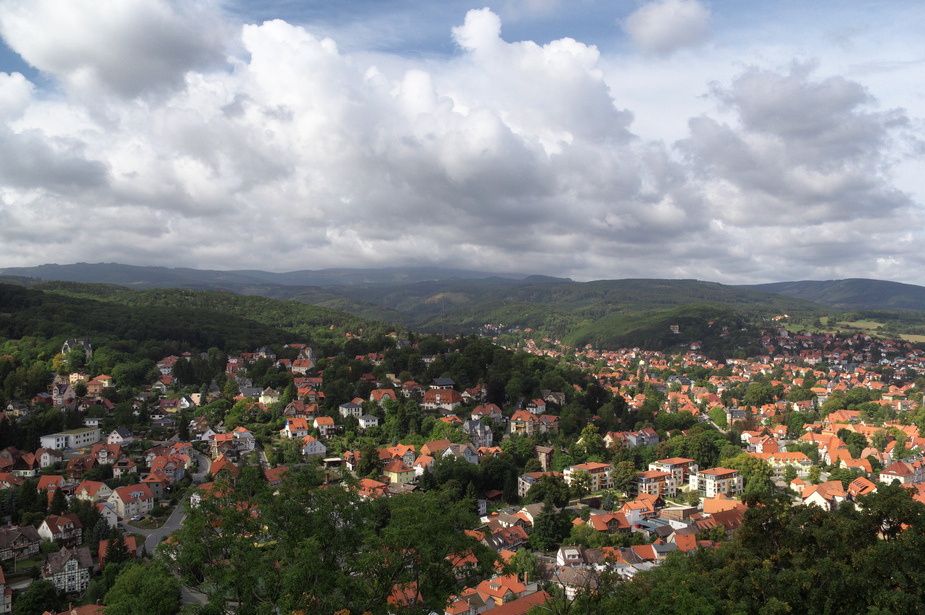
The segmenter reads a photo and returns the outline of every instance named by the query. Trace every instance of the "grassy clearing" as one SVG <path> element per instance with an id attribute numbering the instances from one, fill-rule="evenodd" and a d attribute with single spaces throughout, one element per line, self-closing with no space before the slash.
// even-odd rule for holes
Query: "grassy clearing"
<path id="1" fill-rule="evenodd" d="M 870 320 L 860 320 L 858 321 L 841 321 L 835 324 L 839 327 L 847 327 L 865 330 L 874 330 L 881 329 L 884 325 L 884 323 Z"/>

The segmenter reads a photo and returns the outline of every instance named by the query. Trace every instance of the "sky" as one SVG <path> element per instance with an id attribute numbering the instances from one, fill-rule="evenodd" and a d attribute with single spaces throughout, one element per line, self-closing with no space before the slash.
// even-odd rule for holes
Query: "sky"
<path id="1" fill-rule="evenodd" d="M 836 2 L 713 0 L 339 0 L 2 0 L 0 15 L 0 268 L 78 262 L 281 271 L 338 267 L 436 266 L 590 279 L 689 278 L 729 283 L 866 277 L 925 285 L 925 40 L 925 3 L 909 0 Z"/>

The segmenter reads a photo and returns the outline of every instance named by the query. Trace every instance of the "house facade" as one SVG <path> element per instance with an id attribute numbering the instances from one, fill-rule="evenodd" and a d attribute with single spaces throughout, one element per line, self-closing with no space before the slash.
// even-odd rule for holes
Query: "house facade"
<path id="1" fill-rule="evenodd" d="M 299 438 L 303 438 L 308 435 L 309 429 L 308 423 L 305 418 L 297 417 L 292 418 L 287 418 L 285 427 L 280 432 L 281 437 L 286 437 L 292 439 Z"/>
<path id="2" fill-rule="evenodd" d="M 50 449 L 59 450 L 80 448 L 97 443 L 100 439 L 100 429 L 97 427 L 87 427 L 46 435 L 40 437 L 40 441 L 41 447 Z"/>
<path id="3" fill-rule="evenodd" d="M 613 487 L 611 474 L 614 467 L 610 464 L 590 462 L 567 467 L 564 471 L 563 476 L 566 483 L 571 486 L 572 482 L 579 473 L 583 471 L 590 475 L 592 492 Z"/>
<path id="4" fill-rule="evenodd" d="M 689 485 L 691 490 L 695 490 L 701 497 L 712 498 L 720 494 L 730 496 L 741 494 L 744 490 L 744 479 L 736 470 L 719 467 L 698 472 L 690 475 Z"/>
<path id="5" fill-rule="evenodd" d="M 15 558 L 17 560 L 25 559 L 33 556 L 39 552 L 42 539 L 35 528 L 30 525 L 19 527 L 0 528 L 0 560 L 6 560 Z"/>
<path id="6" fill-rule="evenodd" d="M 55 553 L 50 553 L 42 570 L 43 578 L 52 582 L 59 591 L 66 593 L 80 593 L 85 591 L 89 583 L 90 575 L 93 568 L 93 562 L 88 548 L 84 547 L 75 549 L 64 548 Z"/>
<path id="7" fill-rule="evenodd" d="M 643 472 L 637 472 L 634 484 L 636 494 L 646 494 L 663 497 L 675 497 L 677 493 L 677 482 L 671 472 L 656 470 L 651 470 Z"/>
<path id="8" fill-rule="evenodd" d="M 685 458 L 669 458 L 650 463 L 647 469 L 652 470 L 667 472 L 671 473 L 677 484 L 680 485 L 687 483 L 690 474 L 695 473 L 699 470 L 699 466 L 694 460 Z"/>
<path id="9" fill-rule="evenodd" d="M 117 488 L 111 495 L 107 501 L 113 506 L 118 516 L 122 518 L 127 518 L 138 515 L 146 514 L 150 512 L 154 505 L 154 498 L 148 486 L 144 484 L 136 484 L 128 486 Z"/>
<path id="10" fill-rule="evenodd" d="M 426 391 L 421 404 L 421 408 L 428 410 L 432 410 L 443 409 L 451 412 L 456 410 L 456 408 L 462 404 L 462 397 L 460 393 L 450 388 L 433 388 Z"/>
<path id="11" fill-rule="evenodd" d="M 323 457 L 326 453 L 326 449 L 325 445 L 311 435 L 305 435 L 302 439 L 303 446 L 302 451 L 303 456 L 308 457 L 316 457 L 314 456 Z"/>
<path id="12" fill-rule="evenodd" d="M 80 545 L 83 537 L 83 530 L 82 525 L 76 514 L 70 514 L 66 515 L 49 515 L 42 523 L 38 529 L 38 534 L 47 541 L 61 541 L 64 546 L 72 548 Z"/>

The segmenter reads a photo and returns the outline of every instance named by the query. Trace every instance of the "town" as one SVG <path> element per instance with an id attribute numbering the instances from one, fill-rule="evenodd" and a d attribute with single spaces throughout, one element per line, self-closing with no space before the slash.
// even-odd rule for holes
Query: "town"
<path id="1" fill-rule="evenodd" d="M 754 330 L 762 355 L 708 360 L 697 341 L 678 351 L 575 348 L 525 332 L 509 349 L 495 343 L 498 326 L 482 327 L 489 337 L 352 337 L 336 355 L 320 356 L 310 344 L 294 343 L 228 354 L 216 348 L 164 356 L 139 375 L 119 364 L 101 373 L 91 339 L 67 339 L 45 365 L 46 385 L 33 396 L 25 386 L 12 386 L 0 422 L 0 499 L 5 526 L 0 530 L 0 613 L 101 612 L 143 590 L 144 582 L 129 564 L 157 567 L 148 576 L 165 585 L 152 599 L 169 610 L 221 608 L 244 613 L 254 604 L 241 588 L 245 581 L 220 563 L 244 541 L 258 559 L 287 531 L 270 511 L 290 504 L 310 518 L 322 505 L 319 494 L 341 494 L 353 509 L 400 519 L 407 501 L 455 522 L 430 531 L 436 559 L 397 563 L 393 580 L 365 599 L 372 612 L 516 613 L 574 603 L 639 579 L 671 559 L 718 548 L 736 537 L 756 497 L 785 496 L 791 507 L 863 508 L 866 498 L 887 487 L 903 486 L 914 502 L 925 503 L 925 479 L 922 392 L 925 387 L 925 350 L 904 341 L 788 330 L 782 324 L 760 323 Z M 323 603 L 302 583 L 299 596 L 285 595 L 292 612 L 351 612 L 360 602 Z M 38 358 L 28 365 L 9 342 L 0 365 L 5 384 L 20 370 L 40 370 Z M 284 604 L 281 596 L 261 587 L 257 602 Z M 336 508 L 338 531 L 350 527 L 348 508 Z M 445 584 L 425 580 L 441 563 L 446 569 Z M 217 558 L 190 563 L 195 545 Z M 362 560 L 366 545 L 343 546 Z M 423 553 L 421 542 L 409 542 L 404 550 Z"/>

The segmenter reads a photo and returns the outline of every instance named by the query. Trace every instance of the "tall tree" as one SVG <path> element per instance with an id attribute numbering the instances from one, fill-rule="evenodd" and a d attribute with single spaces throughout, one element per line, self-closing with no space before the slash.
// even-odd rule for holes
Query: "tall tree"
<path id="1" fill-rule="evenodd" d="M 98 544 L 101 540 L 109 540 L 111 528 L 107 520 L 102 515 L 92 529 L 92 536 L 91 540 Z"/>
<path id="2" fill-rule="evenodd" d="M 56 488 L 53 494 L 49 508 L 49 514 L 54 515 L 61 515 L 66 511 L 68 504 L 66 497 L 60 488 Z"/>
<path id="3" fill-rule="evenodd" d="M 353 612 L 382 612 L 395 587 L 415 588 L 422 602 L 408 612 L 429 612 L 445 609 L 447 597 L 491 571 L 497 557 L 462 530 L 473 526 L 475 519 L 462 500 L 454 500 L 440 490 L 374 499 L 361 499 L 356 491 L 336 484 L 319 490 L 320 476 L 307 468 L 289 474 L 275 496 L 269 489 L 243 491 L 229 484 L 218 485 L 198 506 L 190 510 L 175 545 L 166 546 L 186 582 L 207 593 L 217 609 L 233 604 L 238 613 L 255 613 L 275 611 L 331 614 L 345 608 Z M 453 566 L 455 557 L 475 554 L 478 565 L 463 569 Z"/>
<path id="4" fill-rule="evenodd" d="M 556 550 L 570 533 L 569 522 L 563 518 L 562 513 L 556 510 L 552 503 L 551 498 L 547 498 L 541 511 L 534 523 L 534 528 L 530 538 L 531 547 L 537 550 L 546 552 Z"/>
<path id="5" fill-rule="evenodd" d="M 43 580 L 34 580 L 18 598 L 13 607 L 13 615 L 41 615 L 46 612 L 56 613 L 61 611 L 67 604 L 55 585 L 51 581 Z"/>
<path id="6" fill-rule="evenodd" d="M 361 477 L 369 477 L 378 478 L 382 473 L 384 465 L 378 451 L 376 445 L 372 442 L 367 442 L 360 448 L 360 459 L 357 466 L 357 475 Z"/>
<path id="7" fill-rule="evenodd" d="M 107 615 L 172 615 L 180 609 L 181 592 L 179 582 L 167 569 L 163 564 L 156 560 L 148 565 L 130 564 L 120 572 L 111 589 L 107 593 L 104 600 Z"/>
<path id="8" fill-rule="evenodd" d="M 128 548 L 125 541 L 124 535 L 118 531 L 113 531 L 106 549 L 105 560 L 107 564 L 112 564 L 116 565 L 128 562 L 131 558 Z"/>
<path id="9" fill-rule="evenodd" d="M 636 477 L 635 465 L 629 461 L 623 461 L 616 464 L 614 468 L 613 475 L 614 487 L 620 491 L 629 494 Z"/>

